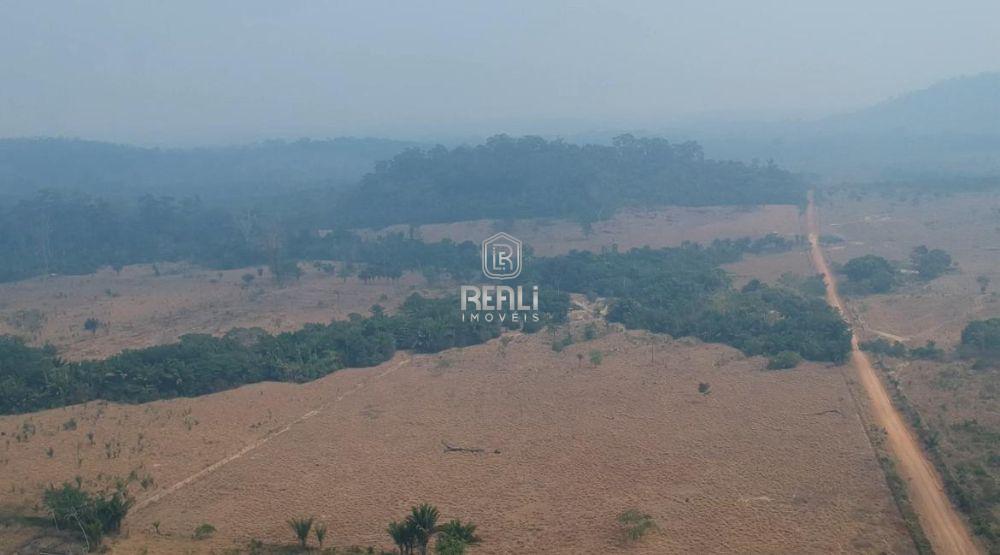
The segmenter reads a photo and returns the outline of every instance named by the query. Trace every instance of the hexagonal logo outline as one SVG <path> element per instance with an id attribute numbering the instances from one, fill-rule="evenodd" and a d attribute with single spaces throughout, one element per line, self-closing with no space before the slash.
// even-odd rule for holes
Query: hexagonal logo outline
<path id="1" fill-rule="evenodd" d="M 485 276 L 489 278 L 503 280 L 516 278 L 520 275 L 522 268 L 522 241 L 504 232 L 499 232 L 483 241 L 482 246 L 482 269 Z M 505 261 L 514 266 L 506 271 L 499 265 Z"/>

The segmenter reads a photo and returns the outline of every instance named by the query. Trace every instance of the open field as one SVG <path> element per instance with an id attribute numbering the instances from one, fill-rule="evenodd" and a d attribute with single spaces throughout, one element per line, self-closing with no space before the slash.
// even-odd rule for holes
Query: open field
<path id="1" fill-rule="evenodd" d="M 764 371 L 764 359 L 748 358 L 728 347 L 611 329 L 606 336 L 553 352 L 550 331 L 431 356 L 400 355 L 377 368 L 343 370 L 306 385 L 262 383 L 208 396 L 128 406 L 99 403 L 0 418 L 0 513 L 35 513 L 42 488 L 79 476 L 87 487 L 101 487 L 131 475 L 138 505 L 127 519 L 114 552 L 172 553 L 243 547 L 254 537 L 268 543 L 292 544 L 287 518 L 313 513 L 330 526 L 333 545 L 391 546 L 384 526 L 421 501 L 439 505 L 443 518 L 472 519 L 485 540 L 478 553 L 723 553 L 913 553 L 914 547 L 890 495 L 840 368 L 812 363 L 786 372 Z M 167 342 L 186 332 L 221 333 L 239 325 L 282 331 L 366 310 L 374 302 L 392 308 L 409 293 L 427 289 L 421 277 L 407 275 L 398 284 L 343 282 L 310 269 L 298 284 L 241 288 L 241 276 L 252 269 L 222 272 L 161 265 L 158 278 L 148 265 L 88 276 L 46 278 L 4 285 L 0 316 L 35 307 L 47 315 L 36 342 L 51 341 L 72 358 L 105 356 L 124 348 Z M 514 232 L 543 255 L 585 248 L 676 245 L 685 240 L 804 233 L 797 207 L 766 207 L 762 209 L 677 209 L 621 215 L 584 236 L 576 223 L 515 222 Z M 783 272 L 812 275 L 806 250 L 752 257 L 727 266 L 738 285 L 753 278 L 774 282 Z M 623 544 L 614 517 L 630 507 L 650 513 L 663 529 L 633 546 Z M 449 226 L 477 241 L 493 232 L 491 221 Z M 34 532 L 17 526 L 4 530 L 0 553 Z M 193 528 L 207 522 L 219 529 L 211 540 L 192 541 Z M 111 324 L 92 336 L 81 327 L 91 315 Z M 483 453 L 445 452 L 441 443 L 485 449 Z M 592 317 L 578 310 L 570 315 L 577 329 Z M 434 225 L 419 230 L 425 240 L 436 240 Z M 594 349 L 605 355 L 599 366 L 588 361 Z M 701 381 L 711 385 L 708 396 L 697 392 Z"/>
<path id="2" fill-rule="evenodd" d="M 547 333 L 430 356 L 400 357 L 374 369 L 341 371 L 306 385 L 260 384 L 197 399 L 180 399 L 137 406 L 80 406 L 0 419 L 0 428 L 9 438 L 30 421 L 36 431 L 28 441 L 6 444 L 0 486 L 6 498 L 31 505 L 43 484 L 73 476 L 124 475 L 137 468 L 156 482 L 136 495 L 142 500 L 269 435 L 272 439 L 129 516 L 120 551 L 172 552 L 180 545 L 202 551 L 250 541 L 290 542 L 284 519 L 310 513 L 330 524 L 335 545 L 357 544 L 389 547 L 383 526 L 416 502 L 438 503 L 446 517 L 470 518 L 481 526 L 482 553 L 623 552 L 614 523 L 615 514 L 634 506 L 652 514 L 664 529 L 640 543 L 635 552 L 883 552 L 907 553 L 912 550 L 859 421 L 839 369 L 811 364 L 792 372 L 763 372 L 763 359 L 747 359 L 731 348 L 615 332 L 596 341 L 572 345 L 560 354 L 551 350 Z M 199 544 L 185 538 L 204 521 L 220 529 L 215 538 Z M 606 354 L 600 366 L 577 361 L 576 353 L 597 350 Z M 482 454 L 443 452 L 442 442 L 486 449 Z M 121 444 L 121 450 L 109 460 L 104 444 Z M 698 394 L 699 381 L 711 384 L 709 395 Z M 62 430 L 68 420 L 76 419 L 76 430 Z M 89 445 L 87 433 L 94 431 L 95 445 Z M 152 531 L 158 521 L 163 538 Z"/>
<path id="3" fill-rule="evenodd" d="M 996 293 L 1000 275 L 1000 200 L 996 196 L 969 194 L 907 202 L 875 198 L 858 202 L 839 197 L 823 205 L 823 233 L 841 235 L 846 241 L 842 248 L 825 249 L 840 263 L 854 256 L 872 253 L 903 261 L 914 246 L 922 244 L 950 252 L 959 269 L 927 283 L 910 284 L 891 294 L 846 298 L 849 311 L 860 325 L 862 339 L 881 337 L 902 341 L 912 347 L 931 340 L 950 350 L 959 344 L 961 331 L 970 320 L 1000 316 L 1000 296 Z M 943 361 L 910 360 L 876 357 L 877 365 L 901 401 L 911 406 L 919 414 L 925 433 L 934 436 L 936 445 L 930 454 L 942 464 L 945 477 L 973 496 L 983 515 L 990 515 L 996 529 L 1000 529 L 1000 506 L 995 499 L 1000 477 L 996 464 L 996 435 L 1000 430 L 1000 369 L 972 370 L 971 362 L 953 358 Z M 981 290 L 976 278 L 984 274 L 992 281 L 985 294 Z"/>
<path id="4" fill-rule="evenodd" d="M 623 250 L 647 245 L 655 248 L 680 245 L 684 241 L 704 243 L 719 238 L 759 237 L 771 233 L 787 236 L 802 234 L 801 217 L 798 208 L 790 205 L 767 205 L 747 207 L 665 207 L 653 209 L 624 209 L 610 219 L 593 223 L 588 234 L 579 223 L 563 220 L 516 220 L 501 222 L 490 220 L 416 226 L 416 230 L 424 241 L 437 241 L 447 238 L 457 241 L 481 241 L 500 230 L 511 233 L 532 247 L 536 255 L 547 256 L 566 253 L 572 250 L 596 250 L 616 244 Z M 378 232 L 408 232 L 407 226 L 392 226 Z"/>
<path id="5" fill-rule="evenodd" d="M 958 265 L 958 270 L 924 284 L 914 284 L 888 295 L 873 295 L 851 300 L 850 307 L 863 320 L 866 330 L 883 332 L 907 339 L 913 345 L 930 339 L 951 347 L 957 343 L 962 329 L 969 320 L 1000 316 L 1000 197 L 987 194 L 963 194 L 936 198 L 924 196 L 920 201 L 888 199 L 873 195 L 857 201 L 841 196 L 825 200 L 821 203 L 823 234 L 843 236 L 845 243 L 824 248 L 832 262 L 841 264 L 853 257 L 869 254 L 877 254 L 891 260 L 906 261 L 912 249 L 919 245 L 947 250 Z M 990 278 L 992 285 L 984 295 L 975 278 L 983 275 Z"/>
<path id="6" fill-rule="evenodd" d="M 257 268 L 214 271 L 183 264 L 160 264 L 158 277 L 150 264 L 126 267 L 119 275 L 109 269 L 91 275 L 45 277 L 0 285 L 0 332 L 23 336 L 34 344 L 51 343 L 68 359 L 103 358 L 126 348 L 138 348 L 175 341 L 181 335 L 189 333 L 221 334 L 235 327 L 260 327 L 272 333 L 299 329 L 307 323 L 326 323 L 333 319 L 342 319 L 352 312 L 366 314 L 372 305 L 378 303 L 391 310 L 425 284 L 422 277 L 408 274 L 396 282 L 380 280 L 365 284 L 353 277 L 345 281 L 320 272 L 305 264 L 300 265 L 305 273 L 299 281 L 277 286 L 266 270 L 247 287 L 243 286 L 242 276 L 248 273 L 257 277 Z M 12 324 L 18 311 L 40 311 L 45 320 L 36 334 Z M 93 333 L 83 330 L 87 318 L 96 318 L 107 325 Z"/>

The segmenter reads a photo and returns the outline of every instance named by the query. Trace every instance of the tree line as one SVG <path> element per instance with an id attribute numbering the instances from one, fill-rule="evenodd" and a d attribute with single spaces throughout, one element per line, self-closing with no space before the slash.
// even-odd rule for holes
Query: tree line
<path id="1" fill-rule="evenodd" d="M 196 199 L 145 196 L 134 202 L 113 203 L 81 194 L 45 192 L 0 209 L 0 283 L 45 274 L 86 274 L 108 266 L 118 270 L 127 264 L 188 261 L 214 269 L 269 265 L 279 277 L 281 270 L 304 260 L 340 260 L 349 265 L 340 268 L 349 276 L 368 268 L 362 278 L 399 277 L 405 269 L 462 276 L 469 275 L 477 268 L 478 247 L 470 242 L 457 245 L 447 239 L 438 243 L 424 243 L 413 236 L 397 233 L 366 240 L 342 227 L 319 232 L 310 224 L 282 219 L 257 210 L 233 211 L 211 206 Z"/>
<path id="2" fill-rule="evenodd" d="M 577 145 L 534 137 L 516 138 L 498 135 L 475 147 L 411 149 L 378 164 L 352 189 L 319 188 L 272 196 L 209 198 L 193 194 L 194 188 L 165 188 L 188 196 L 157 196 L 144 192 L 152 189 L 136 185 L 137 199 L 121 193 L 102 197 L 74 190 L 65 175 L 50 178 L 56 187 L 0 204 L 0 282 L 47 274 L 87 274 L 107 265 L 117 269 L 129 264 L 183 260 L 218 269 L 267 264 L 275 266 L 336 254 L 337 259 L 371 264 L 380 275 L 392 276 L 416 266 L 394 262 L 404 253 L 396 242 L 385 246 L 393 252 L 370 252 L 373 242 L 357 253 L 359 241 L 347 229 L 468 220 L 548 217 L 572 219 L 585 225 L 609 217 L 624 206 L 681 205 L 746 205 L 770 203 L 804 204 L 805 186 L 797 177 L 771 164 L 762 165 L 706 159 L 699 145 L 623 135 L 608 145 Z M 12 155 L 11 167 L 31 173 L 36 166 L 10 154 L 16 152 L 35 153 L 34 146 L 0 142 L 0 157 Z M 279 147 L 314 156 L 328 147 L 310 142 Z M 131 155 L 115 151 L 114 157 L 127 169 Z M 103 191 L 103 187 L 86 187 L 83 175 L 78 190 Z M 140 166 L 148 153 L 133 153 Z M 71 149 L 63 155 L 75 160 L 79 153 Z M 253 155 L 239 150 L 233 161 Z M 94 145 L 81 145 L 84 152 Z"/>
<path id="3" fill-rule="evenodd" d="M 0 413 L 27 412 L 99 399 L 123 402 L 144 402 L 172 397 L 201 395 L 262 381 L 310 381 L 341 368 L 374 366 L 387 360 L 399 349 L 427 353 L 482 343 L 500 334 L 500 322 L 461 321 L 457 298 L 430 299 L 414 294 L 391 316 L 376 304 L 367 318 L 354 313 L 347 319 L 324 324 L 309 324 L 300 331 L 271 335 L 259 329 L 235 329 L 221 337 L 198 334 L 185 335 L 176 343 L 123 352 L 103 360 L 64 362 L 51 346 L 30 347 L 14 337 L 0 337 Z M 615 247 L 600 253 L 579 252 L 531 259 L 518 283 L 539 285 L 542 321 L 507 321 L 502 325 L 532 332 L 565 321 L 570 307 L 568 291 L 611 298 L 610 319 L 629 327 L 729 344 L 748 354 L 775 356 L 789 351 L 808 360 L 841 362 L 849 350 L 849 332 L 840 317 L 820 300 L 805 298 L 791 290 L 753 282 L 737 291 L 719 265 L 739 259 L 745 253 L 792 248 L 796 241 L 770 236 L 758 239 L 718 240 L 707 246 L 693 244 L 661 249 L 642 248 L 620 253 Z M 448 266 L 470 255 L 465 244 L 443 243 L 431 247 L 443 260 L 428 259 L 425 263 Z"/>
<path id="4" fill-rule="evenodd" d="M 800 179 L 770 163 L 765 165 L 707 159 L 697 142 L 672 143 L 662 138 L 638 138 L 631 135 L 616 136 L 611 145 L 576 145 L 534 136 L 516 137 L 498 135 L 475 147 L 410 149 L 385 162 L 379 162 L 343 200 L 344 213 L 357 225 L 376 226 L 487 219 L 558 217 L 588 222 L 608 218 L 623 206 L 675 205 L 690 206 L 713 205 L 804 204 L 806 187 Z"/>
<path id="5" fill-rule="evenodd" d="M 111 401 L 137 403 L 183 396 L 198 396 L 262 381 L 306 382 L 346 367 L 369 367 L 388 361 L 398 349 L 427 353 L 482 343 L 501 334 L 501 323 L 463 322 L 458 316 L 458 299 L 430 299 L 414 294 L 391 316 L 376 304 L 368 318 L 354 313 L 347 319 L 324 324 L 311 324 L 298 331 L 271 335 L 260 329 L 237 328 L 220 337 L 201 334 L 184 335 L 176 343 L 126 351 L 106 359 L 77 362 L 64 362 L 50 345 L 36 349 L 11 336 L 0 336 L 0 414 L 21 413 L 100 399 Z M 547 309 L 542 322 L 525 329 L 533 332 L 549 322 L 559 323 L 563 320 L 570 304 L 566 295 L 551 291 L 542 302 Z M 508 321 L 506 327 L 521 326 Z"/>

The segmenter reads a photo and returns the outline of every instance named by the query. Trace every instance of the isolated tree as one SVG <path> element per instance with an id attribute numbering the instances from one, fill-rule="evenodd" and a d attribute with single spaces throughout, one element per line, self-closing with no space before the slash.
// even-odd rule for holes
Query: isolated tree
<path id="1" fill-rule="evenodd" d="M 411 555 L 416 545 L 416 534 L 413 525 L 408 521 L 404 520 L 402 523 L 394 521 L 389 524 L 387 530 L 388 533 L 397 547 L 400 555 Z"/>
<path id="2" fill-rule="evenodd" d="M 275 280 L 279 285 L 283 285 L 291 280 L 299 281 L 303 273 L 296 260 L 280 260 L 271 264 L 270 269 Z"/>
<path id="3" fill-rule="evenodd" d="M 303 518 L 294 518 L 287 521 L 290 527 L 298 538 L 301 547 L 305 550 L 307 543 L 314 521 L 314 517 Z"/>
<path id="4" fill-rule="evenodd" d="M 314 535 L 315 535 L 320 548 L 322 549 L 325 538 L 327 534 L 327 525 L 318 523 L 313 528 Z"/>
<path id="5" fill-rule="evenodd" d="M 427 547 L 431 537 L 437 532 L 437 521 L 439 517 L 439 512 L 437 508 L 429 504 L 425 503 L 411 508 L 411 513 L 407 518 L 407 523 L 412 526 L 416 542 L 416 546 L 419 548 L 421 555 L 426 555 L 427 551 Z"/>
<path id="6" fill-rule="evenodd" d="M 708 383 L 702 382 L 698 384 L 698 392 L 704 395 L 707 395 L 710 391 L 710 384 Z"/>
<path id="7" fill-rule="evenodd" d="M 935 279 L 949 270 L 952 264 L 951 256 L 946 252 L 940 249 L 929 250 L 926 246 L 921 245 L 913 249 L 910 257 L 914 268 L 922 279 L 928 280 Z"/>
<path id="8" fill-rule="evenodd" d="M 436 554 L 445 555 L 461 555 L 465 553 L 468 546 L 480 543 L 481 539 L 476 534 L 476 525 L 472 523 L 462 523 L 459 519 L 455 519 L 439 527 L 438 535 L 435 547 Z"/>
<path id="9" fill-rule="evenodd" d="M 356 268 L 354 264 L 350 262 L 341 267 L 341 269 L 337 273 L 344 283 L 350 277 L 356 274 Z"/>
<path id="10" fill-rule="evenodd" d="M 101 322 L 97 319 L 92 317 L 85 320 L 84 325 L 84 329 L 91 332 L 93 335 L 100 328 Z"/>
<path id="11" fill-rule="evenodd" d="M 247 287 L 254 281 L 255 277 L 252 273 L 246 273 L 241 276 L 241 277 L 244 287 Z"/>
<path id="12" fill-rule="evenodd" d="M 895 272 L 890 262 L 884 258 L 874 255 L 866 255 L 850 259 L 843 267 L 843 272 L 847 275 L 848 279 L 863 290 L 878 293 L 888 292 L 895 283 Z"/>
<path id="13" fill-rule="evenodd" d="M 979 284 L 981 293 L 985 294 L 990 283 L 990 277 L 983 275 L 977 276 L 977 283 Z"/>
<path id="14" fill-rule="evenodd" d="M 601 364 L 603 360 L 603 353 L 598 350 L 591 350 L 589 354 L 589 359 L 592 365 L 597 366 Z"/>

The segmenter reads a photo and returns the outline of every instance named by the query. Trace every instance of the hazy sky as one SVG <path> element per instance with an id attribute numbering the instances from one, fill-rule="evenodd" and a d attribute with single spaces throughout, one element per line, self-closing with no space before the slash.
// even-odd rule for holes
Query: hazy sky
<path id="1" fill-rule="evenodd" d="M 468 133 L 519 132 L 564 133 L 599 127 L 637 127 L 705 113 L 811 116 L 852 109 L 950 76 L 1000 70 L 1000 2 L 884 1 L 643 1 L 576 2 L 556 1 L 292 1 L 0 0 L 0 136 L 59 135 L 148 144 L 201 144 L 299 136 L 380 135 L 415 137 Z"/>

